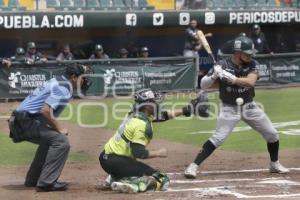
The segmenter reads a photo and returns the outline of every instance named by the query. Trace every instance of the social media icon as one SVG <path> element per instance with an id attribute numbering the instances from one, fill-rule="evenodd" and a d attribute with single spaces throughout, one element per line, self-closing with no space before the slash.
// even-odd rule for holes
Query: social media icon
<path id="1" fill-rule="evenodd" d="M 137 15 L 134 13 L 130 13 L 126 14 L 126 25 L 129 26 L 136 26 L 137 24 Z"/>
<path id="2" fill-rule="evenodd" d="M 182 25 L 189 25 L 190 21 L 190 14 L 188 13 L 180 13 L 179 16 L 179 24 Z"/>
<path id="3" fill-rule="evenodd" d="M 153 25 L 156 26 L 160 26 L 164 24 L 164 17 L 163 13 L 154 13 L 153 16 Z"/>
<path id="4" fill-rule="evenodd" d="M 205 15 L 205 24 L 215 24 L 215 13 L 213 12 L 206 12 Z"/>

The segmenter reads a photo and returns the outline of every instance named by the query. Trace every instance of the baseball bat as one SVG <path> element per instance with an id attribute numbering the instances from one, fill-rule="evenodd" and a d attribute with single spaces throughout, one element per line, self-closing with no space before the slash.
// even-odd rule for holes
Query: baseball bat
<path id="1" fill-rule="evenodd" d="M 205 36 L 202 31 L 197 31 L 197 34 L 200 41 L 202 45 L 206 51 L 211 57 L 213 59 L 213 63 L 216 64 L 216 60 L 213 54 L 209 44 L 208 41 L 207 41 Z"/>

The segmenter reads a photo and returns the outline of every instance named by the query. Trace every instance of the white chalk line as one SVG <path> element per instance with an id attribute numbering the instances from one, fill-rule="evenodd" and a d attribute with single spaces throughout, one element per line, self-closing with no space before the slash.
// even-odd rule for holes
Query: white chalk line
<path id="1" fill-rule="evenodd" d="M 286 128 L 290 126 L 296 126 L 300 125 L 300 121 L 290 121 L 286 122 L 281 122 L 273 123 L 273 125 L 274 127 L 279 129 L 280 128 Z M 214 130 L 206 130 L 204 131 L 198 131 L 186 133 L 187 134 L 193 135 L 202 134 L 212 134 L 216 131 Z M 243 127 L 235 127 L 232 132 L 240 132 L 252 130 L 253 129 L 249 126 L 245 126 Z M 290 133 L 290 131 L 279 131 L 282 133 L 288 135 L 297 135 L 299 136 L 300 134 L 297 129 L 296 131 L 295 129 L 295 133 Z"/>
<path id="2" fill-rule="evenodd" d="M 236 192 L 230 190 L 228 189 L 233 189 L 236 187 L 232 186 L 222 186 L 220 187 L 202 188 L 198 188 L 178 189 L 170 189 L 167 191 L 165 192 L 197 192 L 200 194 L 196 194 L 200 197 L 208 196 L 227 195 L 231 195 L 236 197 L 237 198 L 245 199 L 256 198 L 276 198 L 295 197 L 300 197 L 300 193 L 289 194 L 285 194 L 267 195 L 247 195 Z"/>
<path id="3" fill-rule="evenodd" d="M 279 177 L 273 177 L 271 178 L 267 178 L 257 179 L 251 178 L 233 179 L 215 179 L 207 180 L 209 179 L 201 180 L 172 180 L 171 178 L 171 183 L 181 184 L 196 183 L 200 183 L 217 182 L 236 182 L 253 181 L 258 181 L 263 182 L 265 181 L 266 183 L 274 181 L 279 181 L 283 179 Z M 284 177 L 287 178 L 289 179 L 289 177 Z"/>
<path id="4" fill-rule="evenodd" d="M 239 192 L 233 191 L 237 186 L 234 185 L 227 185 L 223 186 L 200 188 L 201 187 L 190 188 L 182 189 L 184 188 L 177 189 L 173 188 L 169 188 L 167 192 L 173 193 L 180 192 L 195 192 L 195 196 L 201 197 L 210 196 L 229 195 L 241 199 L 262 198 L 276 199 L 281 198 L 285 198 L 300 197 L 300 193 L 285 194 L 257 195 L 249 195 L 243 194 Z M 219 182 L 224 184 L 224 182 L 228 183 L 233 182 L 253 181 L 252 185 L 242 185 L 241 188 L 264 188 L 269 187 L 265 184 L 269 184 L 279 186 L 300 186 L 300 182 L 292 181 L 286 179 L 292 179 L 289 177 L 272 177 L 270 178 L 247 178 L 225 179 L 198 180 L 171 180 L 171 183 L 180 184 L 208 183 L 215 183 Z M 201 173 L 209 174 L 236 173 L 259 172 L 264 171 L 268 171 L 268 169 L 251 169 L 247 170 L 237 170 L 215 171 L 205 171 Z M 300 168 L 288 168 L 291 170 L 300 170 Z M 183 174 L 181 173 L 167 173 L 170 174 Z"/>
<path id="5" fill-rule="evenodd" d="M 198 173 L 206 175 L 204 174 L 221 174 L 238 173 L 245 173 L 262 172 L 269 171 L 269 169 L 248 169 L 244 170 L 221 170 L 205 171 L 199 171 Z M 166 174 L 169 175 L 171 176 L 174 175 L 183 175 L 183 172 L 170 172 Z M 300 168 L 287 168 L 290 170 L 296 171 L 300 171 Z"/>

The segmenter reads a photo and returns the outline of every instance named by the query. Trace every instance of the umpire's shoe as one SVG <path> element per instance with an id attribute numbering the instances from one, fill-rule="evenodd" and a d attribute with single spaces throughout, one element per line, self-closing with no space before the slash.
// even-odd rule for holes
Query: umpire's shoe
<path id="1" fill-rule="evenodd" d="M 194 163 L 192 163 L 185 169 L 184 174 L 184 175 L 186 178 L 190 178 L 192 179 L 196 178 L 197 175 L 198 165 Z"/>
<path id="2" fill-rule="evenodd" d="M 285 168 L 284 166 L 279 163 L 279 161 L 275 161 L 277 162 L 270 162 L 270 167 L 269 169 L 270 173 L 276 173 L 285 174 L 290 172 L 289 169 Z"/>
<path id="3" fill-rule="evenodd" d="M 53 183 L 53 184 L 45 186 L 37 186 L 36 189 L 37 192 L 50 192 L 63 191 L 67 190 L 68 183 L 64 182 L 59 182 L 57 181 Z"/>

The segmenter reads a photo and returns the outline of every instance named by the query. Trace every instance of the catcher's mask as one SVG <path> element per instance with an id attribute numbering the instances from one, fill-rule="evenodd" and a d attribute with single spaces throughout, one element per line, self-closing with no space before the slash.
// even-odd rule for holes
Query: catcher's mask
<path id="1" fill-rule="evenodd" d="M 90 80 L 88 75 L 91 74 L 93 74 L 93 72 L 91 68 L 85 65 L 80 64 L 76 63 L 72 63 L 74 64 L 67 66 L 65 73 L 66 76 L 69 77 L 72 75 L 76 75 L 77 77 L 82 76 L 83 82 L 80 88 L 81 91 L 85 96 L 87 91 L 92 84 L 92 81 Z"/>
<path id="2" fill-rule="evenodd" d="M 163 100 L 163 98 L 161 94 L 157 92 L 152 91 L 152 90 L 148 88 L 146 89 L 142 89 L 137 91 L 134 96 L 134 100 L 135 102 L 133 107 L 133 111 L 139 111 L 147 106 L 149 106 L 153 108 L 153 114 L 158 113 L 159 105 Z"/>

